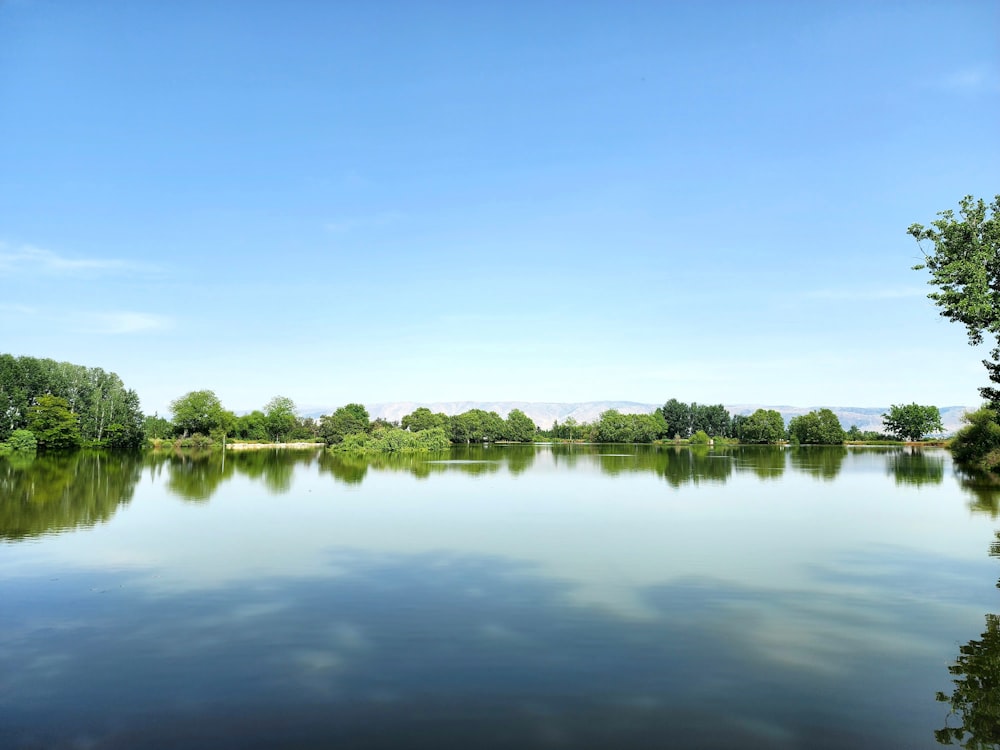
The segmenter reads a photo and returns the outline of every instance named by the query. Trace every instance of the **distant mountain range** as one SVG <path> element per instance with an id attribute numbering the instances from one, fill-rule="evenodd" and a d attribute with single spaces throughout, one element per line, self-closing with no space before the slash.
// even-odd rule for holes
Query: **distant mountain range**
<path id="1" fill-rule="evenodd" d="M 453 402 L 398 402 L 365 404 L 372 419 L 381 418 L 396 422 L 419 407 L 425 407 L 433 411 L 452 415 L 475 409 L 494 411 L 506 418 L 511 410 L 519 409 L 544 429 L 549 429 L 556 420 L 563 424 L 570 416 L 578 422 L 593 422 L 606 410 L 615 409 L 623 413 L 649 413 L 663 405 L 624 401 L 601 401 L 570 403 L 505 401 L 485 402 L 475 401 Z M 777 410 L 787 423 L 791 418 L 821 408 L 829 408 L 839 419 L 845 430 L 856 424 L 860 430 L 880 431 L 884 429 L 881 416 L 889 407 L 828 407 L 814 406 L 806 407 L 751 404 L 733 404 L 725 407 L 732 414 L 748 415 L 760 408 Z M 940 407 L 945 433 L 955 432 L 961 425 L 961 416 L 970 407 L 962 406 Z M 309 408 L 305 415 L 315 417 L 333 412 L 336 407 L 322 408 Z"/>

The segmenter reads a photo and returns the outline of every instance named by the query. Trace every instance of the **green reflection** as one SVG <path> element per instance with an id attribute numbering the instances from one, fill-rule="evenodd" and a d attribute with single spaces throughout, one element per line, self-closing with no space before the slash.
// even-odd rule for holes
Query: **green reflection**
<path id="1" fill-rule="evenodd" d="M 222 484 L 238 474 L 262 482 L 271 494 L 283 494 L 291 489 L 296 465 L 308 465 L 320 459 L 316 451 L 300 451 L 284 449 L 263 449 L 243 451 L 222 451 L 214 450 L 198 451 L 186 450 L 148 454 L 146 461 L 152 475 L 161 475 L 165 469 L 167 475 L 166 486 L 169 491 L 185 499 L 199 502 L 208 500 Z"/>
<path id="2" fill-rule="evenodd" d="M 749 471 L 755 474 L 758 478 L 766 480 L 777 479 L 783 476 L 787 463 L 786 457 L 787 449 L 773 446 L 739 446 L 731 450 L 738 469 L 742 472 Z"/>
<path id="3" fill-rule="evenodd" d="M 729 451 L 714 452 L 706 447 L 688 448 L 669 447 L 643 457 L 639 464 L 639 469 L 651 468 L 673 487 L 679 487 L 684 484 L 691 483 L 697 484 L 703 481 L 724 482 L 730 478 L 734 469 L 734 458 Z"/>
<path id="4" fill-rule="evenodd" d="M 959 648 L 959 655 L 954 664 L 947 669 L 954 677 L 954 690 L 950 696 L 940 692 L 935 696 L 938 701 L 949 704 L 951 712 L 944 727 L 935 731 L 935 738 L 941 744 L 955 744 L 975 750 L 1000 749 L 1000 615 L 986 614 L 986 631 Z M 989 554 L 993 557 L 1000 557 L 1000 532 L 997 532 Z M 953 726 L 956 716 L 959 723 Z"/>
<path id="5" fill-rule="evenodd" d="M 167 461 L 168 475 L 166 486 L 169 491 L 185 499 L 199 502 L 208 500 L 225 480 L 231 477 L 235 470 L 235 462 L 230 460 L 227 465 L 225 452 L 216 451 L 185 451 L 171 454 L 165 457 Z"/>
<path id="6" fill-rule="evenodd" d="M 842 465 L 847 455 L 847 449 L 842 446 L 801 446 L 791 450 L 791 464 L 795 468 L 818 479 L 829 481 L 835 479 L 841 471 Z"/>
<path id="7" fill-rule="evenodd" d="M 917 448 L 899 450 L 888 457 L 887 468 L 888 473 L 892 474 L 897 484 L 901 485 L 905 484 L 919 486 L 929 484 L 942 484 L 944 477 L 945 460 L 943 455 L 929 455 Z"/>
<path id="8" fill-rule="evenodd" d="M 42 455 L 27 461 L 0 460 L 0 539 L 17 540 L 40 535 L 50 531 L 88 526 L 110 519 L 121 504 L 129 502 L 142 472 L 142 457 L 129 454 L 106 454 L 98 452 L 78 452 L 70 455 Z"/>
<path id="9" fill-rule="evenodd" d="M 961 488 L 971 494 L 973 499 L 969 507 L 974 511 L 989 514 L 991 518 L 996 518 L 1000 513 L 1000 480 L 993 473 L 985 473 L 964 469 L 958 469 Z"/>

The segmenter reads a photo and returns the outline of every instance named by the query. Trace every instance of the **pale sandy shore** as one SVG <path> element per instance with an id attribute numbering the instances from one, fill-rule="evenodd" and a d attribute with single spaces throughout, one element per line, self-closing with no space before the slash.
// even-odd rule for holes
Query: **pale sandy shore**
<path id="1" fill-rule="evenodd" d="M 226 448 L 230 450 L 245 450 L 268 449 L 316 449 L 325 447 L 323 443 L 306 442 L 290 443 L 280 443 L 276 444 L 272 443 L 240 443 L 227 443 Z"/>

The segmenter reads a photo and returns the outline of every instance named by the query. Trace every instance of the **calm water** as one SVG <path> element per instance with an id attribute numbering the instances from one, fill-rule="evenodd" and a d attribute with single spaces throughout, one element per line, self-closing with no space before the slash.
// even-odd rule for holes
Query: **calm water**
<path id="1" fill-rule="evenodd" d="M 946 452 L 897 449 L 743 449 L 715 452 L 627 446 L 539 446 L 456 450 L 429 457 L 375 460 L 275 453 L 133 458 L 87 455 L 22 463 L 0 460 L 0 748 L 929 748 L 945 728 L 972 727 L 981 748 L 1000 744 L 1000 604 L 996 496 L 957 477 Z"/>

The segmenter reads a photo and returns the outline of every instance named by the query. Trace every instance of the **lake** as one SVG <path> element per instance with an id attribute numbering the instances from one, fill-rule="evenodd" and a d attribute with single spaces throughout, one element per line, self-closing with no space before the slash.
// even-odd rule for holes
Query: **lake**
<path id="1" fill-rule="evenodd" d="M 361 457 L 272 451 L 200 456 L 79 454 L 31 461 L 0 459 L 0 748 L 27 748 L 930 748 L 964 725 L 969 747 L 1000 747 L 1000 603 L 997 493 L 962 480 L 944 450 L 900 448 L 762 448 L 706 449 L 620 445 L 458 447 L 443 455 Z"/>

